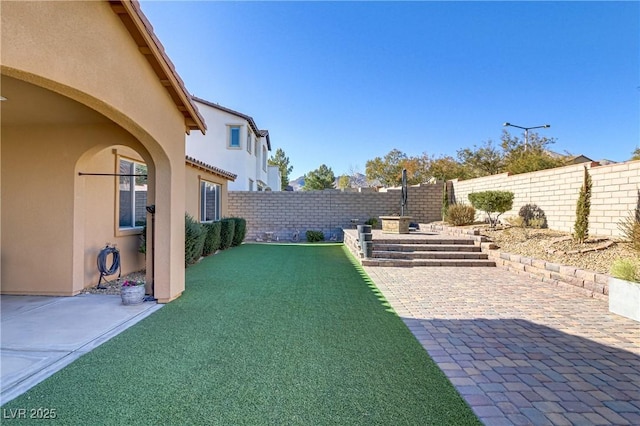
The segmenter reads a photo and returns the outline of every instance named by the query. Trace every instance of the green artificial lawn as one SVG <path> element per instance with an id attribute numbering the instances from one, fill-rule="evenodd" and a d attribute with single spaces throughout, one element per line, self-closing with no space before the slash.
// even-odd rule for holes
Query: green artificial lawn
<path id="1" fill-rule="evenodd" d="M 57 424 L 89 425 L 108 424 L 226 424 L 230 425 L 297 424 L 475 425 L 480 423 L 470 409 L 343 246 L 339 244 L 261 245 L 241 245 L 206 259 L 186 271 L 187 289 L 180 298 L 76 361 L 26 393 L 2 407 L 5 413 L 20 408 L 55 408 Z"/>

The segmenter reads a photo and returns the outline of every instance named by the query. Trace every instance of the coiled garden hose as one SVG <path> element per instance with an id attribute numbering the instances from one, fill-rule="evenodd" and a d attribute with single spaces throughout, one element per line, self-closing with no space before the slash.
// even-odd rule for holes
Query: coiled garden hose
<path id="1" fill-rule="evenodd" d="M 100 285 L 105 276 L 115 275 L 114 274 L 119 271 L 118 278 L 120 278 L 121 274 L 120 254 L 118 249 L 114 246 L 106 245 L 100 252 L 97 258 L 97 266 L 100 273 L 100 278 L 99 282 L 97 286 L 98 289 L 104 289 L 107 287 Z M 107 260 L 110 254 L 112 257 L 112 261 L 111 265 L 107 268 Z"/>

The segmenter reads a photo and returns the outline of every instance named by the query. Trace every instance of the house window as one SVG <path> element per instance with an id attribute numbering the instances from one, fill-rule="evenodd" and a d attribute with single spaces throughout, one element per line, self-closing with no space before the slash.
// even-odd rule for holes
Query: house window
<path id="1" fill-rule="evenodd" d="M 255 141 L 255 147 L 254 152 L 256 157 L 258 157 L 259 153 L 259 141 L 257 138 Z"/>
<path id="2" fill-rule="evenodd" d="M 265 146 L 263 146 L 262 151 L 262 167 L 265 172 L 267 171 L 267 150 Z"/>
<path id="3" fill-rule="evenodd" d="M 240 148 L 241 144 L 240 145 L 241 126 L 229 126 L 229 137 L 228 144 L 229 148 Z"/>
<path id="4" fill-rule="evenodd" d="M 252 150 L 252 134 L 251 130 L 248 130 L 247 141 L 247 145 L 246 143 L 248 153 L 251 154 Z"/>
<path id="5" fill-rule="evenodd" d="M 249 179 L 249 191 L 253 191 L 254 189 L 254 181 L 251 179 Z"/>
<path id="6" fill-rule="evenodd" d="M 200 188 L 201 193 L 200 200 L 200 222 L 207 222 L 220 220 L 220 197 L 221 189 L 220 185 L 211 183 L 206 181 L 200 181 Z"/>
<path id="7" fill-rule="evenodd" d="M 147 189 L 147 168 L 146 164 L 136 162 L 131 160 L 119 159 L 119 229 L 141 228 L 145 225 L 146 221 Z"/>

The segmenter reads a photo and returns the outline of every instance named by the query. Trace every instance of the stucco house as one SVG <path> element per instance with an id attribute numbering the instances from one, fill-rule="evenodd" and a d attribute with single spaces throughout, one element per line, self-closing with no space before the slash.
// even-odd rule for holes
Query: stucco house
<path id="1" fill-rule="evenodd" d="M 0 289 L 3 294 L 71 296 L 98 282 L 96 256 L 107 243 L 115 243 L 121 252 L 123 274 L 147 267 L 147 292 L 163 304 L 179 297 L 185 288 L 184 257 L 184 214 L 222 216 L 227 183 L 235 175 L 185 156 L 185 134 L 206 132 L 205 122 L 136 2 L 112 0 L 77 2 L 2 2 L 1 27 L 0 99 L 1 127 L 0 150 Z M 142 223 L 153 223 L 155 253 L 148 244 L 146 257 L 138 252 Z M 208 198 L 219 203 L 202 207 L 201 203 Z M 153 217 L 146 207 L 155 206 Z"/>
<path id="2" fill-rule="evenodd" d="M 206 121 L 208 129 L 206 135 L 193 133 L 188 136 L 186 149 L 187 155 L 218 166 L 237 175 L 235 181 L 229 183 L 229 190 L 236 191 L 262 191 L 266 190 L 277 191 L 281 190 L 280 172 L 277 166 L 268 166 L 268 157 L 271 150 L 271 144 L 269 132 L 258 128 L 253 118 L 247 115 L 194 96 L 193 100 Z"/>

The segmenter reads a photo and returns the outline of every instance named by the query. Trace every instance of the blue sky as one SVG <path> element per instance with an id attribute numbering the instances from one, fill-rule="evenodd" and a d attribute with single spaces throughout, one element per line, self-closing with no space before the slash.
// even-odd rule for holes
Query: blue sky
<path id="1" fill-rule="evenodd" d="M 634 2 L 278 2 L 143 1 L 141 6 L 190 93 L 252 116 L 260 128 L 269 130 L 273 149 L 283 148 L 294 167 L 291 178 L 298 177 L 326 163 L 338 175 L 352 170 L 364 172 L 366 161 L 396 148 L 410 155 L 455 156 L 457 150 L 478 145 L 489 139 L 499 143 L 504 121 L 526 127 L 550 124 L 552 128 L 539 130 L 541 135 L 556 138 L 554 151 L 585 155 L 593 159 L 627 160 L 640 142 L 640 3 Z M 509 129 L 513 135 L 521 135 L 519 129 Z"/>

